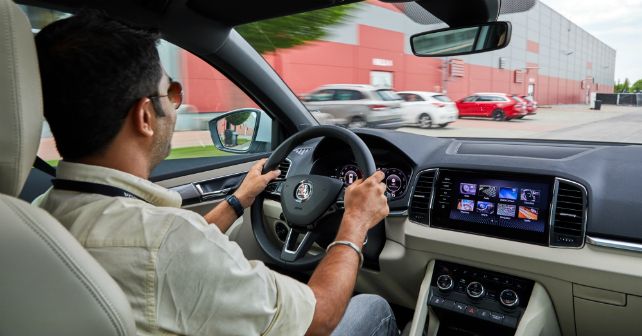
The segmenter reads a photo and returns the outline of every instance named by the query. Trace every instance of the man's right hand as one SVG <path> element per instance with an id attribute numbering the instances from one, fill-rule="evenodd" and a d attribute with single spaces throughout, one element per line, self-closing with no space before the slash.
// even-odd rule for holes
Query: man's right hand
<path id="1" fill-rule="evenodd" d="M 382 182 L 385 177 L 384 172 L 378 171 L 371 176 L 364 180 L 357 180 L 346 189 L 345 198 L 345 210 L 343 218 L 342 227 L 348 225 L 360 231 L 365 232 L 376 225 L 389 214 L 389 208 L 385 194 L 386 186 Z"/>
<path id="2" fill-rule="evenodd" d="M 344 218 L 347 217 L 365 226 L 366 230 L 371 228 L 377 224 L 389 214 L 389 209 L 386 196 L 385 197 L 386 185 L 382 182 L 385 177 L 384 173 L 380 171 L 376 171 L 373 175 L 364 180 L 357 180 L 346 189 L 345 198 L 345 209 Z"/>

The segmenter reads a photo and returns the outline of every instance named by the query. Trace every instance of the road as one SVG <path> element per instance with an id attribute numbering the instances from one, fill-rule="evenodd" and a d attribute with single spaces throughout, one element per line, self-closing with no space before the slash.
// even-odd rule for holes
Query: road
<path id="1" fill-rule="evenodd" d="M 528 116 L 523 119 L 504 122 L 499 122 L 481 118 L 468 118 L 460 119 L 442 129 L 435 128 L 426 130 L 415 127 L 402 127 L 399 131 L 442 137 L 516 138 L 539 139 L 552 139 L 594 141 L 642 143 L 642 107 L 628 107 L 604 105 L 600 111 L 589 110 L 585 105 L 560 105 L 547 108 L 540 108 L 536 115 Z M 208 131 L 184 131 L 175 133 L 171 143 L 173 148 L 211 145 L 212 141 Z M 52 137 L 43 137 L 39 151 L 39 156 L 46 160 L 60 159 Z"/>
<path id="2" fill-rule="evenodd" d="M 583 105 L 564 105 L 547 108 L 540 108 L 537 114 L 520 119 L 503 122 L 499 122 L 481 118 L 463 118 L 442 129 L 435 128 L 426 130 L 414 127 L 406 127 L 399 129 L 400 131 L 440 137 L 523 138 L 532 139 L 551 139 L 616 142 L 642 143 L 642 107 L 602 106 L 602 110 L 598 111 L 591 110 Z"/>

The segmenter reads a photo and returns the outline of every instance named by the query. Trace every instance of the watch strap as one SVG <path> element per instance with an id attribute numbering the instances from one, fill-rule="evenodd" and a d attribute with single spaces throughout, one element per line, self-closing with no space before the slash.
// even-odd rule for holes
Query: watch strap
<path id="1" fill-rule="evenodd" d="M 230 195 L 225 198 L 225 200 L 233 209 L 238 217 L 242 216 L 244 212 L 244 209 L 237 197 L 234 195 Z"/>

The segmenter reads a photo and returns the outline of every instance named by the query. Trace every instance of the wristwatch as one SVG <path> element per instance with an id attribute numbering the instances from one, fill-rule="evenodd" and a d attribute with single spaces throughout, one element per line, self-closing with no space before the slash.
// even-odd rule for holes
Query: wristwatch
<path id="1" fill-rule="evenodd" d="M 237 216 L 237 217 L 241 217 L 244 213 L 244 209 L 237 197 L 234 195 L 227 195 L 229 196 L 225 197 L 225 201 L 233 208 Z"/>

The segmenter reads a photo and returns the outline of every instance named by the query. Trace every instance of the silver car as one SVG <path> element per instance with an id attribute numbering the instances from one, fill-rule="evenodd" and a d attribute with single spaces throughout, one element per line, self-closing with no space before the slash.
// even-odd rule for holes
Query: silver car
<path id="1" fill-rule="evenodd" d="M 333 84 L 329 85 L 323 85 L 304 97 L 304 103 L 309 110 L 314 110 L 332 115 L 337 124 L 344 125 L 350 128 L 368 127 L 387 128 L 396 128 L 401 126 L 403 114 L 401 107 L 402 98 L 393 91 L 389 89 L 377 88 L 371 85 L 353 84 Z"/>

